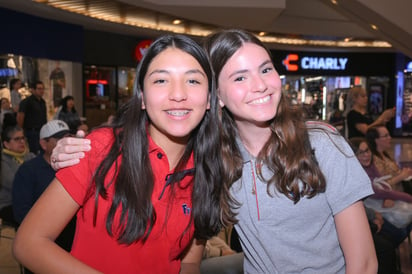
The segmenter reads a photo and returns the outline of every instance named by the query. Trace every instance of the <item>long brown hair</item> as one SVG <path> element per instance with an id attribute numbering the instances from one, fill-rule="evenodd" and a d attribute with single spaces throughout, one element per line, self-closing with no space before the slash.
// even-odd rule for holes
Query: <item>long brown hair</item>
<path id="1" fill-rule="evenodd" d="M 304 196 L 311 197 L 320 192 L 324 192 L 326 183 L 323 175 L 316 161 L 310 144 L 308 132 L 305 122 L 305 113 L 300 106 L 291 105 L 283 94 L 280 100 L 276 117 L 270 123 L 271 135 L 257 157 L 257 161 L 263 163 L 273 172 L 273 177 L 266 179 L 268 192 L 270 196 L 269 188 L 274 185 L 278 191 L 285 195 L 296 203 Z M 265 49 L 271 57 L 270 52 L 256 36 L 243 30 L 225 30 L 213 34 L 206 38 L 204 45 L 209 55 L 215 75 L 217 85 L 218 77 L 227 61 L 246 43 L 253 43 Z M 232 115 L 228 109 L 224 107 L 221 114 L 222 126 L 222 149 L 225 172 L 225 178 L 229 186 L 242 176 L 243 160 L 235 141 L 237 134 L 237 127 Z M 299 187 L 299 180 L 303 183 Z"/>

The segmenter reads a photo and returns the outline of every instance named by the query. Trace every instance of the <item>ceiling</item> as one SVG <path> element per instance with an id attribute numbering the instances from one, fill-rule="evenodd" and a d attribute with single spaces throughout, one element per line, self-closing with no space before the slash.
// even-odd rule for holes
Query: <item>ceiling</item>
<path id="1" fill-rule="evenodd" d="M 412 1 L 408 0 L 389 1 L 385 0 L 223 0 L 119 0 L 115 1 L 103 0 L 36 0 L 41 3 L 29 0 L 0 0 L 0 7 L 11 9 L 50 19 L 82 25 L 87 29 L 107 31 L 128 35 L 139 36 L 143 35 L 156 36 L 168 29 L 152 29 L 99 20 L 75 13 L 54 8 L 44 4 L 86 5 L 88 9 L 94 5 L 99 5 L 100 9 L 106 13 L 117 13 L 123 21 L 133 13 L 145 17 L 153 17 L 156 23 L 173 18 L 183 20 L 182 29 L 185 31 L 196 26 L 204 25 L 206 30 L 221 28 L 243 28 L 257 33 L 264 32 L 279 39 L 266 41 L 271 48 L 309 47 L 313 49 L 322 49 L 331 47 L 336 50 L 358 50 L 359 46 L 355 44 L 346 44 L 342 41 L 346 38 L 348 42 L 364 41 L 368 42 L 368 51 L 378 50 L 372 47 L 382 41 L 389 43 L 393 47 L 378 49 L 388 51 L 399 51 L 412 58 L 412 20 L 410 14 L 412 7 Z M 333 43 L 315 47 L 310 43 L 303 43 L 294 45 L 283 42 L 283 38 L 289 38 L 308 41 L 332 41 Z"/>

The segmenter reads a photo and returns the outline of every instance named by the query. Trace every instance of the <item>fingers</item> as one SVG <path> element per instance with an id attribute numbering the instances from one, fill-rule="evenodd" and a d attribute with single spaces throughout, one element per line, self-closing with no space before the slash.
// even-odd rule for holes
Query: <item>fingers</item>
<path id="1" fill-rule="evenodd" d="M 51 165 L 53 169 L 57 171 L 58 170 L 62 168 L 72 166 L 77 164 L 81 161 L 78 159 L 79 158 L 75 159 L 59 162 L 51 162 Z"/>
<path id="2" fill-rule="evenodd" d="M 82 130 L 78 130 L 76 134 L 76 137 L 79 138 L 84 138 L 85 136 L 85 132 Z"/>
<path id="3" fill-rule="evenodd" d="M 51 165 L 53 169 L 57 171 L 58 169 L 74 165 L 79 163 L 80 159 L 85 156 L 85 151 L 89 151 L 91 149 L 90 140 L 81 138 L 69 137 L 58 140 L 56 147 L 53 150 L 51 157 Z"/>

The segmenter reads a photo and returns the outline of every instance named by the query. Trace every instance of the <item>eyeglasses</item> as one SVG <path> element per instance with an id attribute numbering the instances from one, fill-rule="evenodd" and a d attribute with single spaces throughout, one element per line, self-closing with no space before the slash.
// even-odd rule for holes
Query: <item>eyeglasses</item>
<path id="1" fill-rule="evenodd" d="M 387 133 L 381 136 L 378 137 L 380 138 L 386 138 L 390 137 L 389 133 Z"/>
<path id="2" fill-rule="evenodd" d="M 370 153 L 370 149 L 368 148 L 364 150 L 357 150 L 359 151 L 355 154 L 358 156 L 365 155 Z"/>
<path id="3" fill-rule="evenodd" d="M 12 138 L 10 139 L 16 142 L 23 141 L 25 141 L 26 138 L 24 136 L 21 136 Z"/>

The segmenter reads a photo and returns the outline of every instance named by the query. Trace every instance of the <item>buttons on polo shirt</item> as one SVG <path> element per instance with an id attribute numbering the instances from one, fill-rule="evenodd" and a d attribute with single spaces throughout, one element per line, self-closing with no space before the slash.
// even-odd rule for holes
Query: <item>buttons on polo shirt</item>
<path id="1" fill-rule="evenodd" d="M 160 159 L 164 158 L 163 157 L 163 154 L 160 152 L 157 153 L 157 158 Z"/>

